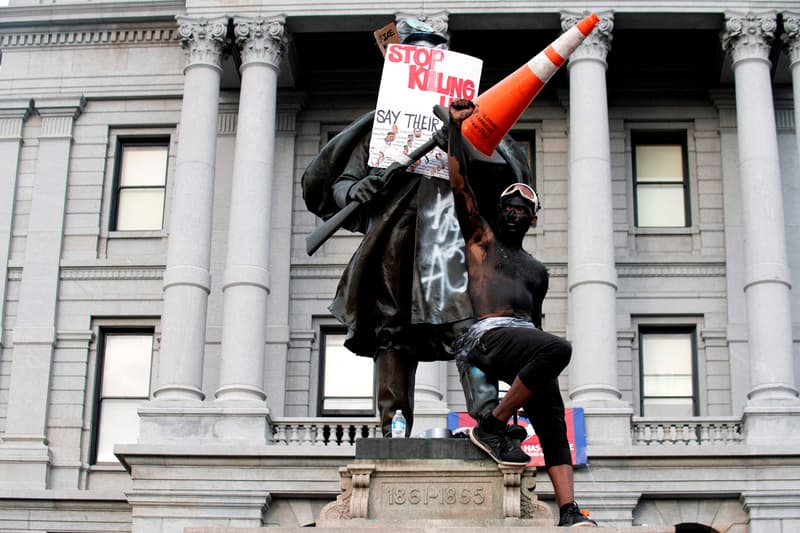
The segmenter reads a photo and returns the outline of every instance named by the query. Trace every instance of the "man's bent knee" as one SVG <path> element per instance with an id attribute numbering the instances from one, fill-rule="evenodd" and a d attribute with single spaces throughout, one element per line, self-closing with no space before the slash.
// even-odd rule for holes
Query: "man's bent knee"
<path id="1" fill-rule="evenodd" d="M 497 380 L 491 378 L 482 370 L 468 361 L 462 360 L 457 360 L 457 365 L 466 401 L 468 413 L 476 420 L 480 420 L 492 412 L 499 402 L 498 395 L 498 387 Z"/>

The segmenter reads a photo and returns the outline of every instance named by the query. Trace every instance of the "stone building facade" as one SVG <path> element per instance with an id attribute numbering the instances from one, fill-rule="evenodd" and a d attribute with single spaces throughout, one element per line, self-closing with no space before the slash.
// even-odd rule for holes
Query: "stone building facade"
<path id="1" fill-rule="evenodd" d="M 543 327 L 572 341 L 574 356 L 561 381 L 566 404 L 585 409 L 589 465 L 575 468 L 577 497 L 604 525 L 706 524 L 717 531 L 761 533 L 800 531 L 800 296 L 800 168 L 800 138 L 795 110 L 800 102 L 800 12 L 795 2 L 503 2 L 328 2 L 10 0 L 0 17 L 0 531 L 181 532 L 185 526 L 298 526 L 314 524 L 320 508 L 339 493 L 338 468 L 353 458 L 353 441 L 378 430 L 370 393 L 343 402 L 324 377 L 336 364 L 338 328 L 326 307 L 359 236 L 341 230 L 310 258 L 304 239 L 320 224 L 304 205 L 299 176 L 327 139 L 374 105 L 382 63 L 371 32 L 400 17 L 419 17 L 450 35 L 452 48 L 484 59 L 484 90 L 534 55 L 590 8 L 602 17 L 599 26 L 522 116 L 512 134 L 527 145 L 544 209 L 525 246 L 547 264 L 552 278 Z M 443 362 L 422 364 L 417 375 L 417 430 L 442 427 L 448 412 L 465 410 L 455 366 Z M 544 501 L 553 499 L 549 482 L 541 475 L 536 490 Z"/>

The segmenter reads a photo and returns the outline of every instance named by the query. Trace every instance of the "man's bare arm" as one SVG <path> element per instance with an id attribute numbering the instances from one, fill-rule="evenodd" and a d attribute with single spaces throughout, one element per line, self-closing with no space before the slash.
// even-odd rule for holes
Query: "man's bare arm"
<path id="1" fill-rule="evenodd" d="M 480 214 L 474 194 L 467 180 L 465 148 L 461 128 L 463 121 L 471 115 L 475 108 L 473 102 L 466 100 L 456 100 L 450 104 L 449 110 L 448 143 L 448 158 L 449 176 L 454 199 L 455 212 L 464 237 L 467 242 L 480 240 L 483 235 L 483 226 Z"/>

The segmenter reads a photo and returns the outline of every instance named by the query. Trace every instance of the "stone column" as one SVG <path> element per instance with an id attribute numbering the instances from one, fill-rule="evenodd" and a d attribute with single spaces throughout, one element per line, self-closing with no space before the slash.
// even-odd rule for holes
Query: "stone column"
<path id="1" fill-rule="evenodd" d="M 630 405 L 622 401 L 617 382 L 617 354 L 616 305 L 617 278 L 613 237 L 613 219 L 609 129 L 605 74 L 613 27 L 613 13 L 601 13 L 601 19 L 596 28 L 570 57 L 568 64 L 570 85 L 569 112 L 569 201 L 568 249 L 569 337 L 573 345 L 573 354 L 569 369 L 569 395 L 574 405 L 586 408 L 588 439 L 595 444 L 625 445 L 629 443 L 629 419 L 632 414 Z M 584 14 L 563 13 L 561 27 L 565 30 L 576 24 Z"/>
<path id="2" fill-rule="evenodd" d="M 431 362 L 421 362 L 417 368 L 415 388 L 414 423 L 412 430 L 412 435 L 434 428 L 447 428 L 447 415 L 449 411 L 445 394 L 447 390 L 447 361 L 433 361 Z"/>
<path id="3" fill-rule="evenodd" d="M 185 78 L 171 218 L 168 225 L 169 235 L 167 262 L 164 277 L 164 303 L 162 319 L 162 344 L 154 398 L 158 400 L 203 400 L 202 378 L 208 296 L 210 289 L 210 250 L 216 143 L 222 51 L 227 31 L 227 18 L 206 19 L 178 17 L 180 35 L 184 46 L 188 51 L 188 63 L 184 71 Z"/>
<path id="4" fill-rule="evenodd" d="M 751 376 L 751 387 L 745 409 L 747 442 L 776 443 L 784 435 L 800 440 L 797 416 L 789 417 L 782 407 L 795 411 L 800 404 L 794 382 L 789 274 L 778 147 L 771 82 L 769 54 L 777 23 L 775 12 L 756 13 L 727 13 L 722 38 L 724 48 L 732 52 L 736 99 L 736 114 L 744 225 L 745 278 L 744 283 Z"/>
<path id="5" fill-rule="evenodd" d="M 268 296 L 269 292 L 269 259 L 275 137 L 276 99 L 278 70 L 286 42 L 283 18 L 261 19 L 236 17 L 234 21 L 235 35 L 242 48 L 241 83 L 231 198 L 226 267 L 223 284 L 224 312 L 220 377 L 220 386 L 216 393 L 217 400 L 242 400 L 263 403 L 266 398 L 264 390 L 264 369 Z"/>
<path id="6" fill-rule="evenodd" d="M 32 111 L 32 101 L 29 97 L 0 101 L 0 161 L 4 161 L 0 168 L 0 324 L 4 324 L 5 299 L 8 274 L 7 266 L 9 258 L 15 195 L 16 182 L 22 137 L 23 124 Z M 0 332 L 0 347 L 5 345 Z"/>
<path id="7" fill-rule="evenodd" d="M 610 149 L 605 73 L 607 66 L 606 60 L 612 38 L 613 16 L 604 14 L 595 30 L 569 58 L 569 197 L 568 256 L 569 336 L 573 346 L 573 355 L 569 370 L 570 398 L 578 405 L 604 405 L 608 402 L 616 402 L 621 396 L 617 386 L 617 349 L 615 319 L 615 302 L 617 286 L 613 233 Z M 582 16 L 577 14 L 562 14 L 562 29 L 571 28 Z"/>
<path id="8" fill-rule="evenodd" d="M 794 122 L 798 156 L 800 156 L 800 12 L 783 12 L 783 19 L 784 33 L 782 36 L 788 54 L 790 59 L 790 68 L 793 84 L 793 94 Z"/>
<path id="9" fill-rule="evenodd" d="M 748 396 L 751 402 L 796 401 L 798 393 L 793 384 L 790 290 L 777 137 L 772 94 L 769 55 L 776 24 L 775 13 L 747 14 L 727 14 L 723 45 L 732 52 L 736 95 L 740 177 L 742 184 L 746 272 L 744 289 L 748 314 L 748 331 L 750 348 L 752 388 Z"/>
<path id="10" fill-rule="evenodd" d="M 793 115 L 798 158 L 800 158 L 800 11 L 796 12 L 783 12 L 783 19 L 784 34 L 782 35 L 790 60 L 790 71 L 792 76 L 793 90 Z M 800 378 L 800 367 L 795 366 L 795 386 Z M 793 290 L 798 291 L 798 272 L 794 271 L 795 286 Z M 794 253 L 790 244 L 789 252 L 790 256 Z M 798 215 L 794 213 L 794 220 L 798 221 Z M 794 242 L 795 251 L 800 244 Z M 795 200 L 800 192 L 795 191 Z M 791 195 L 787 200 L 791 203 Z M 794 317 L 795 323 L 799 317 Z M 789 225 L 793 224 L 790 220 Z"/>
<path id="11" fill-rule="evenodd" d="M 23 267 L 24 275 L 19 288 L 18 304 L 13 334 L 13 349 L 5 431 L 0 449 L 0 480 L 16 479 L 16 486 L 40 489 L 47 488 L 49 453 L 47 443 L 47 419 L 51 369 L 54 348 L 60 265 L 66 195 L 74 122 L 86 103 L 82 96 L 37 97 L 35 106 L 42 120 L 36 166 L 36 175 L 32 196 Z M 9 453 L 18 464 L 5 460 Z"/>

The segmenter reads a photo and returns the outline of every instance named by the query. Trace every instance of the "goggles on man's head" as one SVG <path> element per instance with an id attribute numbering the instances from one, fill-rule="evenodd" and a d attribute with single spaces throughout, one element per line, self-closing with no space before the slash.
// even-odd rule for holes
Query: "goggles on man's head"
<path id="1" fill-rule="evenodd" d="M 501 201 L 505 198 L 518 194 L 524 200 L 530 203 L 532 207 L 534 216 L 540 209 L 540 204 L 538 196 L 531 186 L 523 183 L 514 183 L 506 188 L 501 194 L 500 197 Z"/>

